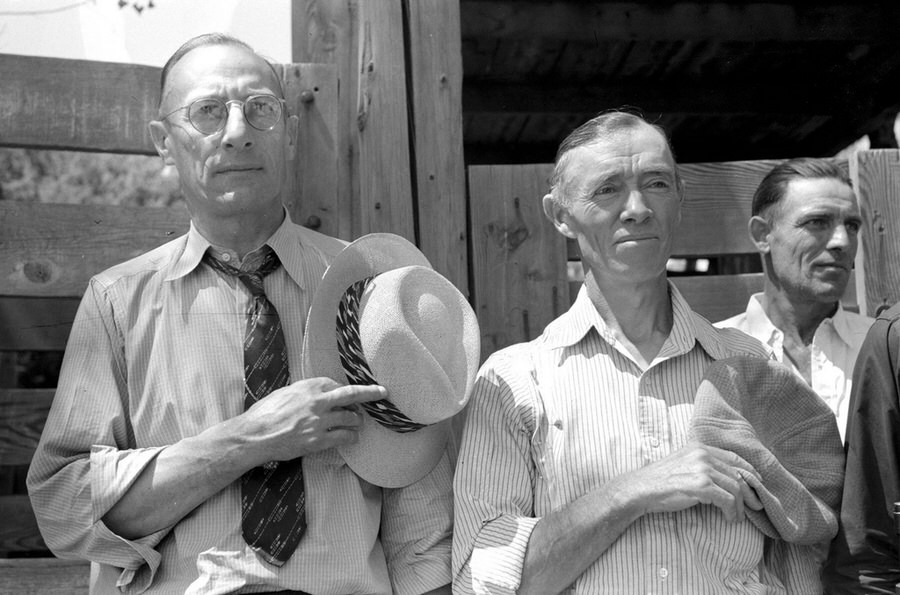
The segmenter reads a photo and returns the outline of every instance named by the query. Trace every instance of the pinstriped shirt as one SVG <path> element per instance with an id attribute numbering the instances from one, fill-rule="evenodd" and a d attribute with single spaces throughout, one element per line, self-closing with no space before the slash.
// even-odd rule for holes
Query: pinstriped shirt
<path id="1" fill-rule="evenodd" d="M 670 285 L 674 325 L 658 356 L 643 370 L 613 335 L 582 288 L 571 309 L 549 325 L 538 339 L 495 352 L 481 368 L 470 404 L 456 472 L 453 565 L 455 593 L 514 593 L 519 585 L 528 539 L 539 518 L 563 507 L 615 477 L 661 459 L 687 444 L 695 391 L 707 366 L 714 360 L 737 354 L 767 355 L 760 343 L 732 329 L 719 330 L 691 310 L 675 287 Z M 720 511 L 708 504 L 673 513 L 645 515 L 632 524 L 566 592 L 582 594 L 619 593 L 819 593 L 818 566 L 822 552 L 770 542 L 748 521 L 728 523 Z"/>
<path id="2" fill-rule="evenodd" d="M 420 593 L 448 583 L 452 516 L 451 469 L 447 456 L 425 479 L 404 489 L 380 489 L 356 477 L 333 448 L 303 457 L 308 528 L 292 558 L 280 569 L 264 564 L 242 540 L 239 482 L 233 483 L 170 528 L 132 541 L 113 534 L 100 519 L 119 500 L 138 475 L 167 446 L 243 412 L 243 333 L 252 296 L 240 281 L 199 263 L 210 244 L 192 227 L 187 235 L 99 275 L 91 281 L 72 328 L 54 403 L 29 475 L 29 490 L 44 538 L 57 555 L 92 560 L 97 577 L 91 593 L 136 593 L 244 593 L 293 589 L 319 594 L 378 593 Z M 268 242 L 284 265 L 264 278 L 264 285 L 282 320 L 293 379 L 299 379 L 305 318 L 313 294 L 328 263 L 343 248 L 344 243 L 285 221 Z"/>

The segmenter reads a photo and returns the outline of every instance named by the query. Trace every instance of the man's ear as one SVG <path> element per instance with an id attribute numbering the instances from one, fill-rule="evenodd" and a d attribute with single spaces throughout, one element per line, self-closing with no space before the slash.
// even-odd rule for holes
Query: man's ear
<path id="1" fill-rule="evenodd" d="M 552 194 L 548 193 L 542 198 L 542 204 L 545 216 L 549 219 L 560 233 L 569 238 L 575 239 L 576 235 L 568 223 L 568 212 L 566 208 L 560 205 L 558 201 L 553 198 Z"/>
<path id="2" fill-rule="evenodd" d="M 169 138 L 169 134 L 163 122 L 159 120 L 152 120 L 148 126 L 152 141 L 158 153 L 162 158 L 165 165 L 174 165 L 174 161 L 170 153 L 167 142 Z"/>
<path id="3" fill-rule="evenodd" d="M 771 231 L 771 226 L 768 220 L 763 217 L 757 215 L 751 217 L 748 223 L 748 229 L 751 240 L 761 254 L 766 254 L 770 251 L 769 239 L 769 235 Z"/>
<path id="4" fill-rule="evenodd" d="M 286 125 L 287 144 L 286 148 L 288 160 L 293 160 L 296 154 L 298 136 L 299 122 L 298 116 L 292 115 L 287 118 Z"/>

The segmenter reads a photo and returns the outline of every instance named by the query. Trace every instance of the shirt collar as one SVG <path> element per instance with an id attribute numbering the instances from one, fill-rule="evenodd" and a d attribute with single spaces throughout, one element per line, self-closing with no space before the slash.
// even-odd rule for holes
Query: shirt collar
<path id="1" fill-rule="evenodd" d="M 746 313 L 747 333 L 759 339 L 766 344 L 771 344 L 773 338 L 784 336 L 782 332 L 769 319 L 761 303 L 764 298 L 764 293 L 760 292 L 752 295 L 749 301 Z M 816 334 L 824 325 L 831 325 L 838 336 L 845 344 L 850 345 L 853 335 L 851 331 L 849 319 L 846 311 L 839 301 L 836 310 L 833 315 L 824 319 L 816 330 Z"/>
<path id="2" fill-rule="evenodd" d="M 728 357 L 729 353 L 716 330 L 710 323 L 693 312 L 686 300 L 675 286 L 669 281 L 669 293 L 673 308 L 673 328 L 657 358 L 671 357 L 689 352 L 698 341 L 702 348 L 716 360 Z M 582 285 L 571 308 L 547 327 L 542 338 L 544 345 L 551 349 L 570 347 L 576 345 L 594 328 L 600 337 L 611 345 L 615 345 L 615 337 L 590 300 L 586 286 Z"/>
<path id="3" fill-rule="evenodd" d="M 269 245 L 278 257 L 283 267 L 290 277 L 302 289 L 308 288 L 310 280 L 303 265 L 303 251 L 306 247 L 302 241 L 301 234 L 293 233 L 294 227 L 288 211 L 284 208 L 284 218 L 280 226 L 264 244 Z M 213 245 L 198 231 L 193 222 L 191 222 L 184 250 L 176 256 L 166 281 L 172 281 L 185 276 L 197 268 L 207 250 Z M 301 250 L 295 249 L 299 245 Z"/>

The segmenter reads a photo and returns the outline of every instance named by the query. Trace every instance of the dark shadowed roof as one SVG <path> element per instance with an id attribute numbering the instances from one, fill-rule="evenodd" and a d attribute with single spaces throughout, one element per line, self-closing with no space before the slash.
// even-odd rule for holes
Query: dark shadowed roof
<path id="1" fill-rule="evenodd" d="M 550 162 L 561 139 L 575 126 L 602 109 L 631 105 L 669 129 L 679 161 L 689 162 L 833 155 L 866 133 L 871 135 L 873 146 L 895 146 L 891 130 L 900 102 L 900 2 L 875 2 L 612 2 L 513 0 L 461 0 L 461 15 L 464 80 L 463 97 L 465 154 L 468 163 Z"/>

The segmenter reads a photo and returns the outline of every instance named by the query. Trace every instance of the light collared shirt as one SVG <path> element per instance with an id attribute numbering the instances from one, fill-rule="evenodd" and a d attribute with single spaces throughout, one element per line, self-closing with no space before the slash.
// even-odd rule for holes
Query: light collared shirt
<path id="1" fill-rule="evenodd" d="M 44 538 L 57 555 L 92 560 L 94 575 L 91 593 L 243 593 L 295 589 L 317 594 L 417 594 L 448 583 L 452 516 L 452 472 L 447 455 L 422 481 L 402 489 L 381 489 L 362 480 L 351 471 L 334 448 L 303 457 L 308 527 L 292 557 L 280 568 L 268 565 L 247 546 L 241 535 L 240 482 L 234 482 L 169 528 L 133 541 L 113 533 L 101 519 L 164 448 L 244 412 L 242 338 L 252 295 L 237 278 L 220 274 L 200 261 L 210 245 L 192 226 L 188 234 L 144 255 L 103 272 L 91 280 L 72 329 L 53 406 L 29 473 L 29 492 Z M 311 299 L 328 264 L 345 243 L 286 222 L 267 240 L 284 265 L 264 279 L 265 292 L 278 311 L 283 324 L 292 379 L 299 379 L 305 319 Z M 227 256 L 236 265 L 237 254 Z"/>
<path id="2" fill-rule="evenodd" d="M 839 303 L 835 314 L 822 322 L 816 330 L 811 346 L 811 389 L 825 401 L 835 414 L 842 441 L 845 436 L 854 365 L 865 337 L 874 319 L 847 311 Z M 764 344 L 778 361 L 790 366 L 798 375 L 803 376 L 789 358 L 785 358 L 783 345 L 784 333 L 771 322 L 763 307 L 764 293 L 757 293 L 751 296 L 745 312 L 714 324 L 720 328 L 735 328 L 755 338 Z"/>
<path id="3" fill-rule="evenodd" d="M 520 585 L 526 550 L 533 529 L 542 517 L 563 508 L 614 478 L 664 458 L 687 443 L 695 392 L 708 365 L 715 360 L 742 353 L 767 357 L 759 342 L 731 329 L 718 330 L 691 310 L 676 288 L 669 285 L 674 317 L 671 333 L 648 368 L 643 370 L 608 328 L 583 287 L 571 309 L 550 324 L 538 339 L 504 349 L 492 355 L 480 370 L 470 403 L 455 481 L 455 519 L 453 553 L 454 593 L 513 594 Z M 756 593 L 821 593 L 818 570 L 825 551 L 768 540 L 749 520 L 730 524 L 720 510 L 710 505 L 697 505 L 679 512 L 646 514 L 633 523 L 565 592 L 578 594 L 639 593 L 689 594 Z"/>

